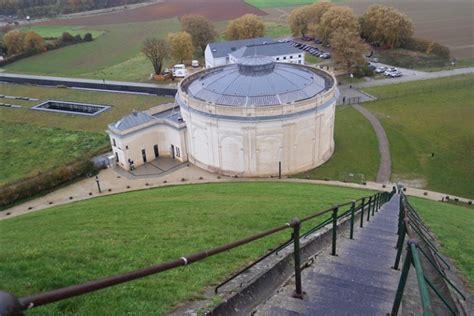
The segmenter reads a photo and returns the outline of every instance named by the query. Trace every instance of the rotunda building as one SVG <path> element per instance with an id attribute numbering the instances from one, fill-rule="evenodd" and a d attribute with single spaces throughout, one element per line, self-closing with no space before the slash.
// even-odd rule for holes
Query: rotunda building
<path id="1" fill-rule="evenodd" d="M 232 176 L 253 177 L 278 175 L 280 168 L 283 175 L 298 173 L 317 167 L 329 159 L 334 151 L 334 132 L 335 106 L 338 94 L 335 78 L 329 73 L 320 69 L 296 64 L 278 63 L 267 57 L 255 56 L 241 59 L 238 63 L 204 70 L 187 77 L 180 83 L 176 97 L 183 119 L 186 123 L 186 145 L 189 162 L 209 171 Z"/>

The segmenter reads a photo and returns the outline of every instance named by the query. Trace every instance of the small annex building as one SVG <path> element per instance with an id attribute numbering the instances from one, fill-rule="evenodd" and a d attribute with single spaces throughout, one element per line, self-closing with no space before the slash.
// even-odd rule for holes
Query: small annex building
<path id="1" fill-rule="evenodd" d="M 334 151 L 334 131 L 335 107 L 338 94 L 335 77 L 322 69 L 295 64 L 276 62 L 269 56 L 242 57 L 237 63 L 203 70 L 195 73 L 180 82 L 174 104 L 162 105 L 144 112 L 135 112 L 110 125 L 108 129 L 112 147 L 119 166 L 130 170 L 130 160 L 136 167 L 156 157 L 167 157 L 189 162 L 212 173 L 243 177 L 256 177 L 278 175 L 280 166 L 283 175 L 298 173 L 315 168 L 328 160 Z"/>
<path id="2" fill-rule="evenodd" d="M 209 68 L 226 65 L 232 63 L 237 63 L 239 59 L 252 56 L 266 56 L 271 58 L 277 62 L 284 62 L 300 64 L 305 64 L 305 52 L 297 48 L 286 42 L 278 42 L 268 37 L 257 38 L 231 41 L 211 43 L 208 44 L 204 52 L 205 58 L 205 68 Z"/>

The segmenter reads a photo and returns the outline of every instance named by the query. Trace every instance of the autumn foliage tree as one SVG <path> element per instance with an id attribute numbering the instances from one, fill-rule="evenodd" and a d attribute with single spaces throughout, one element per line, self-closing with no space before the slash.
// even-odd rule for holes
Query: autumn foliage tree
<path id="1" fill-rule="evenodd" d="M 349 73 L 353 73 L 356 67 L 365 65 L 365 60 L 364 53 L 368 50 L 368 46 L 361 38 L 359 32 L 352 31 L 347 29 L 332 33 L 330 40 L 330 44 L 332 49 L 332 57 L 334 64 L 341 67 Z"/>
<path id="2" fill-rule="evenodd" d="M 163 60 L 169 56 L 169 50 L 168 46 L 167 41 L 154 38 L 149 38 L 144 41 L 142 49 L 142 53 L 149 59 L 153 66 L 155 74 L 161 74 L 162 69 L 163 65 Z"/>
<path id="3" fill-rule="evenodd" d="M 193 46 L 196 48 L 200 48 L 204 53 L 207 44 L 214 41 L 217 35 L 216 31 L 213 24 L 205 17 L 201 15 L 187 15 L 180 19 L 182 31 L 186 32 L 190 34 L 192 38 Z"/>
<path id="4" fill-rule="evenodd" d="M 331 6 L 321 17 L 321 19 L 315 30 L 316 33 L 321 39 L 324 43 L 328 43 L 333 34 L 340 32 L 350 31 L 359 33 L 359 22 L 356 16 L 351 8 L 344 6 Z"/>
<path id="5" fill-rule="evenodd" d="M 264 36 L 265 27 L 262 19 L 254 14 L 246 14 L 241 17 L 231 21 L 229 23 L 226 30 L 226 39 L 233 40 L 246 39 L 260 37 Z"/>
<path id="6" fill-rule="evenodd" d="M 186 32 L 179 32 L 175 33 L 168 33 L 168 44 L 170 48 L 170 54 L 173 59 L 177 62 L 182 63 L 186 60 L 191 60 L 194 52 L 193 42 L 192 44 L 192 38 L 190 34 Z"/>
<path id="7" fill-rule="evenodd" d="M 11 31 L 4 35 L 3 40 L 6 50 L 7 48 L 8 55 L 14 55 L 20 53 L 24 50 L 24 46 L 25 34 L 24 32 L 15 31 Z"/>
<path id="8" fill-rule="evenodd" d="M 413 24 L 410 18 L 394 8 L 381 5 L 374 5 L 369 7 L 368 11 L 360 19 L 362 32 L 362 36 L 370 42 L 376 42 L 383 46 L 394 48 L 400 47 L 409 39 L 413 36 L 414 31 Z"/>
<path id="9" fill-rule="evenodd" d="M 44 50 L 45 46 L 45 41 L 40 35 L 35 32 L 29 31 L 31 32 L 27 32 L 24 36 L 23 44 L 24 50 L 28 51 L 41 52 Z"/>
<path id="10" fill-rule="evenodd" d="M 310 34 L 314 36 L 316 26 L 319 24 L 322 16 L 326 11 L 334 5 L 329 2 L 319 2 L 315 4 L 299 7 L 298 7 L 291 11 L 288 20 L 293 36 L 305 36 L 306 34 Z"/>

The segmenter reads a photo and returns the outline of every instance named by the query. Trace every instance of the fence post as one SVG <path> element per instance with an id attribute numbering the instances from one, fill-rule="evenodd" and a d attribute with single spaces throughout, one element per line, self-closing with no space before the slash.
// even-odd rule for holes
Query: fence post
<path id="1" fill-rule="evenodd" d="M 372 216 L 376 215 L 375 214 L 375 210 L 377 209 L 377 205 L 378 195 L 376 195 L 375 197 L 374 195 L 373 203 L 372 212 Z"/>
<path id="2" fill-rule="evenodd" d="M 368 223 L 370 220 L 370 216 L 372 204 L 372 197 L 373 196 L 369 197 L 368 206 L 367 219 L 366 219 Z"/>
<path id="3" fill-rule="evenodd" d="M 419 288 L 419 292 L 422 300 L 424 315 L 432 315 L 431 304 L 428 290 L 427 285 L 425 281 L 425 276 L 422 269 L 421 262 L 417 250 L 417 242 L 414 240 L 409 240 L 408 243 L 412 257 L 413 263 L 415 270 Z"/>
<path id="4" fill-rule="evenodd" d="M 364 214 L 365 202 L 365 198 L 362 198 L 361 216 L 360 219 L 360 228 L 364 227 L 363 226 Z"/>
<path id="5" fill-rule="evenodd" d="M 351 208 L 351 212 L 350 229 L 350 239 L 354 239 L 353 237 L 354 227 L 355 205 L 356 203 L 353 199 L 352 201 Z"/>
<path id="6" fill-rule="evenodd" d="M 333 208 L 332 215 L 332 230 L 333 228 L 332 235 L 332 253 L 330 253 L 334 256 L 336 256 L 336 250 L 337 232 L 337 218 L 338 208 L 337 206 Z"/>
<path id="7" fill-rule="evenodd" d="M 13 295 L 7 292 L 1 291 L 0 292 L 0 315 L 5 316 L 20 316 L 24 315 L 22 311 L 21 305 L 17 298 Z"/>
<path id="8" fill-rule="evenodd" d="M 405 259 L 400 278 L 394 302 L 391 313 L 391 316 L 396 316 L 398 313 L 402 298 L 407 279 L 410 266 L 412 262 L 412 257 L 410 249 L 408 247 L 407 251 L 407 255 Z"/>
<path id="9" fill-rule="evenodd" d="M 291 225 L 293 228 L 293 238 L 294 248 L 295 282 L 295 292 L 293 293 L 293 297 L 302 299 L 303 295 L 301 279 L 301 269 L 300 246 L 300 230 L 301 224 L 300 219 L 296 218 L 292 221 Z"/>
<path id="10" fill-rule="evenodd" d="M 397 251 L 395 262 L 393 268 L 393 269 L 398 270 L 400 260 L 405 238 L 405 223 L 403 222 L 402 221 L 401 225 L 397 242 L 397 247 L 396 245 Z"/>

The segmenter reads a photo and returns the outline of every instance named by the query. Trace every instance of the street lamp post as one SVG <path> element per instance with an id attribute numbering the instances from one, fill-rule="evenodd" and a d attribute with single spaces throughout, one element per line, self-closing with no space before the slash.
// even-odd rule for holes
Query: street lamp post
<path id="1" fill-rule="evenodd" d="M 98 189 L 98 192 L 101 193 L 101 189 L 99 179 L 97 175 L 96 177 L 96 181 Z"/>

